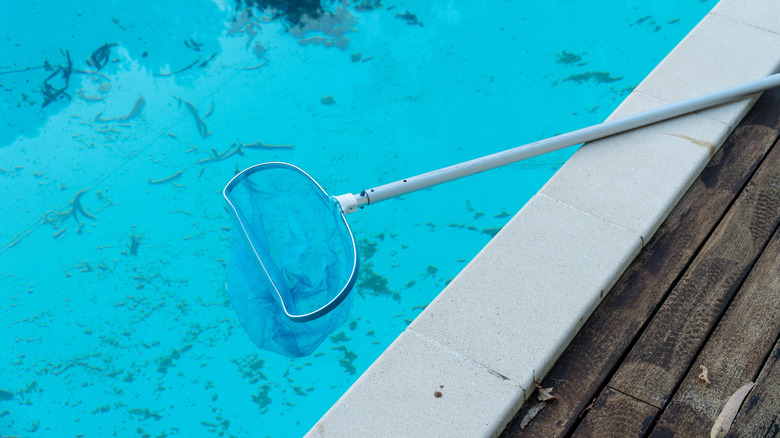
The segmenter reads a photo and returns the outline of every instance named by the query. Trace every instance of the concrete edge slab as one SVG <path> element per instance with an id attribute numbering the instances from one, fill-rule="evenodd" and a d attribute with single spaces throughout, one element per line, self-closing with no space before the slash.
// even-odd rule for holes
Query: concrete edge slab
<path id="1" fill-rule="evenodd" d="M 339 437 L 385 437 L 392 436 L 415 437 L 449 436 L 489 437 L 505 427 L 509 418 L 531 391 L 502 376 L 474 362 L 468 358 L 408 329 L 375 362 L 307 435 L 318 438 Z"/>
<path id="2" fill-rule="evenodd" d="M 780 35 L 780 20 L 777 19 L 777 4 L 775 0 L 751 0 L 750 7 L 745 7 L 744 3 L 735 2 L 731 1 L 721 2 L 714 7 L 711 13 L 728 17 L 736 21 L 763 29 Z"/>
<path id="3" fill-rule="evenodd" d="M 619 135 L 589 143 L 578 150 L 539 192 L 641 235 L 646 242 L 728 136 L 732 128 L 721 122 L 695 113 Z M 646 95 L 631 94 L 615 113 L 631 113 L 656 107 L 659 101 Z"/>
<path id="4" fill-rule="evenodd" d="M 702 20 L 635 90 L 663 101 L 674 102 L 767 76 L 775 72 L 780 66 L 780 35 L 741 22 L 731 17 L 711 12 Z M 744 117 L 755 99 L 747 99 L 741 104 L 723 105 L 706 111 L 707 116 L 721 121 L 733 127 Z M 732 0 L 722 0 L 722 4 L 735 2 Z M 741 9 L 750 8 L 744 4 Z"/>
<path id="5" fill-rule="evenodd" d="M 428 336 L 435 329 L 446 330 L 447 326 L 437 327 L 435 321 L 419 322 L 407 329 L 315 426 L 307 436 L 372 436 L 389 435 L 416 436 L 498 436 L 518 406 L 532 391 L 522 391 L 529 386 L 520 372 L 515 376 L 516 381 L 467 354 Z M 780 39 L 774 21 L 764 18 L 776 16 L 777 6 L 770 0 L 758 0 L 756 4 L 734 0 L 721 0 L 717 6 L 658 66 L 634 92 L 664 102 L 674 102 L 705 92 L 768 75 L 780 68 Z M 431 401 L 442 400 L 430 393 L 431 378 L 464 377 L 468 379 L 456 386 L 461 393 L 467 409 L 449 406 L 447 415 L 440 416 L 430 411 Z M 755 99 L 750 99 L 701 112 L 700 116 L 722 122 L 710 125 L 716 130 L 714 148 L 719 147 L 726 135 L 749 110 Z M 521 272 L 491 266 L 492 258 L 477 256 L 453 282 L 480 288 L 487 272 L 493 269 L 497 277 L 522 282 Z M 536 350 L 521 351 L 506 349 L 506 353 L 521 356 L 531 354 L 535 357 L 525 362 L 540 367 L 531 370 L 537 376 L 544 376 L 560 352 L 561 345 L 538 344 Z M 687 189 L 689 183 L 678 182 L 677 193 L 660 203 L 649 237 Z M 557 318 L 565 318 L 571 331 L 564 337 L 570 340 L 595 307 L 595 303 L 570 314 L 557 314 Z M 629 263 L 619 256 L 612 266 L 604 266 L 602 275 L 611 279 L 606 284 L 613 284 Z M 485 250 L 492 245 L 523 245 L 512 234 L 501 232 Z M 445 302 L 453 289 L 448 287 L 423 314 L 437 315 L 439 302 Z M 493 321 L 466 319 L 456 321 L 444 320 L 448 324 L 461 324 L 467 328 L 477 324 L 497 324 Z M 718 65 L 719 55 L 711 47 L 725 47 L 732 58 L 728 64 Z M 477 385 L 466 384 L 469 379 L 486 384 L 488 388 L 500 388 L 494 400 Z M 690 174 L 699 174 L 702 160 L 688 162 Z M 582 214 L 611 222 L 607 213 L 594 211 Z M 447 429 L 451 421 L 469 425 L 468 431 Z M 513 221 L 524 215 L 534 214 L 535 209 L 524 208 Z M 629 261 L 636 255 L 633 247 L 624 254 Z M 523 325 L 523 321 L 511 320 L 498 322 Z M 564 267 L 572 261 L 564 258 L 557 261 Z M 728 32 L 711 32 L 722 25 Z M 754 49 L 756 44 L 761 47 L 760 57 Z M 383 402 L 388 397 L 395 402 L 390 405 Z M 754 12 L 755 7 L 764 10 L 765 14 Z M 377 385 L 388 392 L 374 391 Z M 493 408 L 481 409 L 486 402 Z M 618 222 L 615 229 L 626 229 Z M 534 245 L 545 245 L 536 240 Z M 562 185 L 558 191 L 564 193 Z"/>
<path id="6" fill-rule="evenodd" d="M 477 257 L 437 298 L 408 328 L 431 339 L 526 387 L 531 387 L 535 372 L 549 367 L 564 349 L 584 321 L 570 316 L 590 314 L 640 249 L 642 243 L 639 235 L 542 194 L 537 194 L 523 208 L 523 212 L 515 216 Z"/>

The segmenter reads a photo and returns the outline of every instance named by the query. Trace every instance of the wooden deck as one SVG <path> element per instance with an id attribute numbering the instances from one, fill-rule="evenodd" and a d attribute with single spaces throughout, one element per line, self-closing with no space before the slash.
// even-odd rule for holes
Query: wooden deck
<path id="1" fill-rule="evenodd" d="M 731 426 L 729 437 L 780 437 L 780 215 L 780 89 L 766 92 L 721 148 L 669 217 L 612 289 L 541 383 L 544 388 L 552 387 L 557 400 L 540 402 L 535 391 L 505 430 L 502 437 L 595 436 L 707 437 L 730 397 L 746 383 L 755 382 Z M 699 377 L 706 366 L 709 384 Z"/>

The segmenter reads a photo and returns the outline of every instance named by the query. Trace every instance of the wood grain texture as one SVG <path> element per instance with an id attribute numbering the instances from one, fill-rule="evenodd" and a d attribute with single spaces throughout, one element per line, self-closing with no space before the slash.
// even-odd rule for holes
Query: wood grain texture
<path id="1" fill-rule="evenodd" d="M 619 392 L 607 386 L 599 396 L 593 407 L 573 434 L 574 437 L 642 437 L 652 425 L 654 420 L 659 413 L 658 409 L 634 398 Z"/>
<path id="2" fill-rule="evenodd" d="M 611 387 L 657 407 L 663 409 L 720 317 L 759 256 L 780 222 L 780 147 L 774 146 L 755 174 L 657 312 L 609 383 Z"/>
<path id="3" fill-rule="evenodd" d="M 780 332 L 780 244 L 780 232 L 776 232 L 705 346 L 691 366 L 686 376 L 650 436 L 658 438 L 669 436 L 707 436 L 727 399 L 743 384 L 754 381 Z M 700 364 L 707 367 L 711 385 L 706 385 L 698 377 Z M 780 412 L 780 405 L 775 409 Z"/>
<path id="4" fill-rule="evenodd" d="M 763 94 L 751 111 L 724 144 L 644 249 L 619 280 L 542 382 L 545 387 L 554 386 L 559 399 L 536 416 L 534 420 L 523 430 L 518 427 L 526 411 L 534 404 L 532 399 L 523 406 L 504 432 L 503 437 L 532 436 L 560 436 L 569 433 L 579 420 L 579 416 L 601 391 L 613 370 L 631 345 L 646 322 L 654 313 L 684 268 L 694 256 L 753 173 L 777 137 L 780 126 L 780 89 Z"/>
<path id="5" fill-rule="evenodd" d="M 775 437 L 780 437 L 780 341 L 777 341 L 773 351 L 757 379 L 755 385 L 743 404 L 729 432 L 729 437 L 760 437 L 764 438 Z"/>

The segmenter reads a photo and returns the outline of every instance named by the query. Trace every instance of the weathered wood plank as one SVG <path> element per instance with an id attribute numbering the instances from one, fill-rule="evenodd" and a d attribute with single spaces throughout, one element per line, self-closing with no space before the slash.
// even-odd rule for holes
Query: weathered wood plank
<path id="1" fill-rule="evenodd" d="M 780 437 L 780 341 L 778 341 L 770 357 L 756 381 L 755 385 L 742 406 L 729 432 L 728 437 Z"/>
<path id="2" fill-rule="evenodd" d="M 682 383 L 651 433 L 651 437 L 684 436 L 707 436 L 726 401 L 743 384 L 752 382 L 761 369 L 780 331 L 780 232 L 776 232 L 711 336 L 704 348 L 693 363 Z M 700 371 L 699 365 L 704 365 L 708 370 L 710 385 L 706 385 L 699 377 Z M 780 411 L 780 405 L 775 405 L 775 411 Z"/>
<path id="3" fill-rule="evenodd" d="M 611 387 L 660 408 L 664 408 L 670 397 L 708 336 L 780 222 L 780 147 L 775 145 L 750 181 L 662 305 L 609 383 Z"/>
<path id="4" fill-rule="evenodd" d="M 575 437 L 642 437 L 653 423 L 659 412 L 657 408 L 613 389 L 607 386 L 599 396 L 592 409 L 586 416 L 573 435 Z"/>
<path id="5" fill-rule="evenodd" d="M 741 124 L 724 144 L 701 175 L 638 257 L 629 267 L 584 326 L 542 382 L 545 387 L 554 386 L 559 400 L 545 408 L 523 431 L 519 428 L 521 420 L 534 403 L 526 403 L 506 429 L 503 437 L 528 436 L 558 436 L 568 433 L 578 420 L 578 414 L 584 411 L 605 384 L 611 372 L 634 340 L 647 319 L 651 316 L 682 270 L 690 261 L 777 138 L 780 125 L 780 90 L 775 90 L 764 94 Z"/>

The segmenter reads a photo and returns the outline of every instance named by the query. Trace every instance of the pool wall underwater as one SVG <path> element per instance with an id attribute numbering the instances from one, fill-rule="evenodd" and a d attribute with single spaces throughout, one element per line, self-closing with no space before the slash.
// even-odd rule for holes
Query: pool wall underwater
<path id="1" fill-rule="evenodd" d="M 365 436 L 451 436 L 492 437 L 501 433 L 518 408 L 533 391 L 533 376 L 543 377 L 623 271 L 663 221 L 726 138 L 756 100 L 752 97 L 588 144 L 579 149 L 556 174 L 438 296 L 310 431 L 309 437 Z M 617 118 L 769 75 L 780 69 L 780 22 L 775 20 L 780 8 L 772 0 L 722 0 L 625 100 L 609 118 Z"/>

